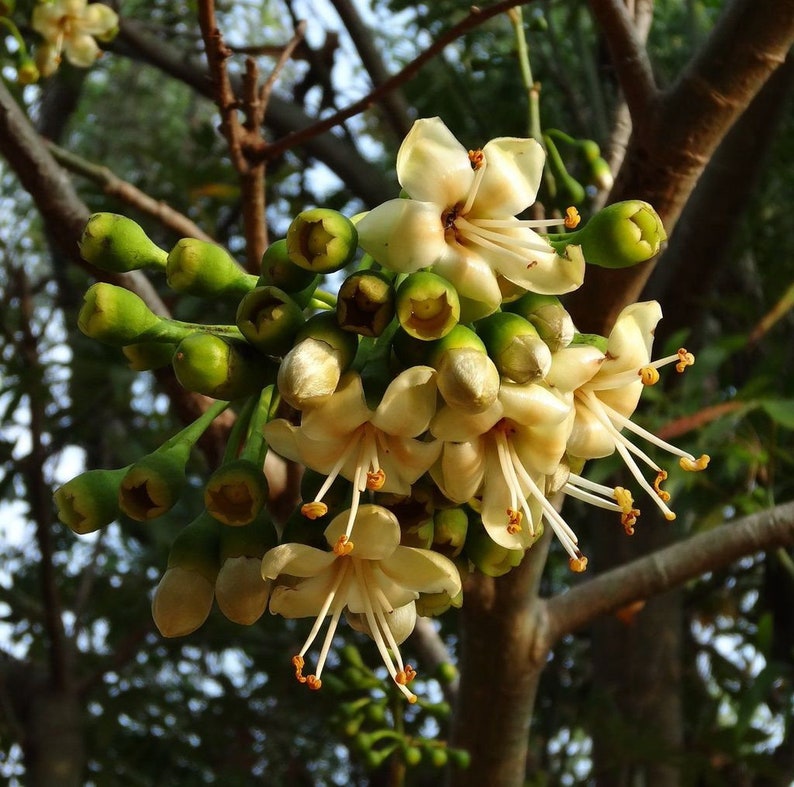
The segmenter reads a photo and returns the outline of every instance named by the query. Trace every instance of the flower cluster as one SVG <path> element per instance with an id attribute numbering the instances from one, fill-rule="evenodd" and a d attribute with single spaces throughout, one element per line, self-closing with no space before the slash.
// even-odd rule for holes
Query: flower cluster
<path id="1" fill-rule="evenodd" d="M 102 283 L 90 288 L 78 322 L 85 334 L 120 347 L 140 371 L 170 363 L 182 387 L 220 400 L 215 408 L 148 457 L 125 469 L 90 471 L 56 492 L 61 518 L 77 532 L 89 532 L 112 521 L 121 511 L 140 521 L 164 514 L 182 494 L 187 454 L 209 422 L 231 403 L 236 415 L 226 459 L 205 488 L 205 510 L 177 539 L 152 607 L 164 635 L 185 634 L 205 621 L 214 597 L 230 619 L 250 624 L 266 609 L 287 618 L 315 618 L 306 642 L 292 658 L 296 679 L 317 690 L 341 615 L 373 640 L 393 681 L 411 702 L 414 669 L 404 662 L 398 646 L 414 629 L 417 614 L 436 614 L 461 603 L 462 576 L 475 569 L 497 577 L 516 565 L 549 526 L 560 541 L 574 571 L 584 571 L 588 562 L 554 498 L 565 494 L 611 511 L 629 535 L 641 515 L 628 488 L 599 485 L 579 474 L 586 461 L 618 453 L 636 482 L 669 520 L 675 517 L 662 484 L 668 474 L 637 442 L 650 443 L 677 457 L 683 470 L 700 471 L 709 463 L 660 440 L 630 420 L 645 386 L 658 382 L 660 368 L 673 363 L 680 373 L 695 360 L 686 350 L 652 361 L 653 334 L 662 312 L 655 301 L 625 307 L 607 338 L 579 334 L 558 297 L 582 284 L 586 261 L 617 268 L 655 255 L 666 235 L 652 207 L 642 202 L 619 203 L 602 211 L 581 229 L 574 207 L 561 220 L 518 218 L 534 204 L 544 163 L 543 149 L 532 139 L 500 138 L 473 152 L 463 148 L 438 118 L 417 121 L 398 152 L 397 171 L 405 195 L 352 220 L 324 208 L 307 211 L 295 218 L 285 239 L 270 245 L 259 276 L 245 273 L 221 247 L 185 238 L 168 254 L 154 245 L 132 221 L 107 213 L 91 217 L 80 246 L 85 260 L 107 270 L 158 269 L 174 291 L 236 303 L 236 325 L 200 325 L 159 317 L 131 292 Z M 303 497 L 277 545 L 265 504 L 269 493 L 261 470 L 267 450 L 307 468 Z M 325 275 L 356 265 L 335 294 L 318 287 Z M 304 676 L 307 655 L 328 617 L 330 621 L 313 672 Z M 327 549 L 312 542 L 320 523 Z"/>

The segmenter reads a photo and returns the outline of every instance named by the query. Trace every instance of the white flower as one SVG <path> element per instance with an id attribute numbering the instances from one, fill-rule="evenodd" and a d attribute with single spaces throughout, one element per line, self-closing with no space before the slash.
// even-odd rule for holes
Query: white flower
<path id="1" fill-rule="evenodd" d="M 411 485 L 436 461 L 441 444 L 414 439 L 425 432 L 436 409 L 436 372 L 431 367 L 415 366 L 399 374 L 388 386 L 379 405 L 373 410 L 368 407 L 360 375 L 353 372 L 344 375 L 337 390 L 320 404 L 303 412 L 299 428 L 280 418 L 265 426 L 265 438 L 276 453 L 326 475 L 327 479 L 313 501 L 303 506 L 304 514 L 313 518 L 324 515 L 328 507 L 321 501 L 339 474 L 353 483 L 353 498 L 349 526 L 353 524 L 361 493 L 366 489 L 404 495 L 410 494 Z"/>
<path id="2" fill-rule="evenodd" d="M 545 228 L 559 221 L 521 221 L 514 217 L 534 203 L 540 182 L 545 155 L 536 140 L 504 137 L 491 140 L 480 150 L 467 152 L 439 118 L 417 120 L 400 148 L 397 159 L 398 180 L 411 199 L 391 200 L 373 209 L 357 223 L 360 245 L 383 265 L 398 272 L 410 272 L 432 266 L 434 271 L 454 284 L 471 319 L 494 311 L 503 300 L 498 277 L 503 277 L 519 287 L 543 294 L 559 294 L 575 290 L 583 281 L 584 261 L 578 247 L 569 247 L 568 257 L 561 257 L 532 227 Z"/>
<path id="3" fill-rule="evenodd" d="M 421 593 L 445 593 L 454 598 L 461 590 L 460 577 L 454 563 L 433 551 L 400 546 L 400 528 L 396 517 L 385 508 L 370 504 L 359 507 L 352 532 L 356 548 L 350 553 L 325 552 L 306 545 L 290 543 L 276 547 L 265 554 L 262 564 L 262 577 L 276 583 L 270 598 L 270 611 L 288 618 L 317 617 L 304 645 L 292 661 L 297 679 L 313 690 L 322 687 L 321 674 L 342 612 L 350 613 L 352 624 L 369 635 L 375 642 L 388 672 L 410 702 L 417 698 L 405 685 L 416 675 L 413 667 L 404 664 L 398 646 L 413 629 L 415 622 L 415 601 Z M 304 658 L 329 614 L 331 619 L 314 674 L 303 676 Z M 336 516 L 325 532 L 326 541 L 335 549 L 347 531 L 348 512 Z"/>
<path id="4" fill-rule="evenodd" d="M 481 496 L 481 517 L 488 534 L 494 542 L 509 549 L 526 549 L 536 540 L 541 516 L 549 523 L 570 556 L 572 567 L 584 567 L 584 559 L 577 546 L 577 537 L 546 497 L 546 478 L 555 474 L 563 457 L 573 420 L 571 395 L 560 394 L 541 383 L 519 385 L 502 381 L 496 404 L 483 413 L 468 415 L 453 408 L 443 408 L 431 425 L 431 434 L 444 441 L 441 459 L 431 470 L 431 475 L 443 493 L 454 502 L 463 503 L 476 496 Z"/>
<path id="5" fill-rule="evenodd" d="M 668 520 L 675 520 L 675 515 L 666 504 L 670 496 L 660 486 L 668 474 L 644 452 L 630 441 L 622 430 L 627 430 L 677 456 L 681 467 L 689 471 L 704 470 L 710 459 L 706 454 L 698 458 L 662 440 L 631 421 L 630 417 L 636 408 L 644 386 L 655 384 L 659 378 L 658 368 L 674 362 L 679 373 L 694 363 L 694 357 L 683 348 L 673 355 L 650 363 L 654 331 L 661 316 L 661 308 L 656 301 L 631 304 L 621 312 L 608 338 L 606 353 L 596 372 L 586 380 L 580 380 L 574 394 L 576 416 L 567 449 L 569 456 L 585 459 L 605 457 L 617 451 L 637 481 L 659 506 Z M 572 476 L 566 492 L 595 503 L 595 500 L 577 493 L 577 485 L 593 492 L 617 499 L 620 508 L 629 519 L 623 523 L 629 530 L 640 511 L 632 508 L 631 496 L 620 488 L 612 490 L 585 481 L 578 476 Z M 653 487 L 644 477 L 634 457 L 640 459 L 658 473 Z M 569 372 L 559 372 L 555 378 L 554 361 L 551 379 L 574 378 Z M 597 367 L 592 363 L 587 368 L 592 369 Z M 614 508 L 614 502 L 605 507 Z"/>
<path id="6" fill-rule="evenodd" d="M 108 40 L 114 36 L 118 26 L 118 15 L 109 7 L 101 3 L 86 4 L 86 0 L 55 0 L 51 2 L 40 2 L 33 10 L 31 22 L 32 28 L 45 39 L 37 55 L 37 62 L 42 76 L 49 76 L 56 70 L 63 52 L 71 64 L 83 68 L 91 66 L 101 53 L 95 39 Z"/>

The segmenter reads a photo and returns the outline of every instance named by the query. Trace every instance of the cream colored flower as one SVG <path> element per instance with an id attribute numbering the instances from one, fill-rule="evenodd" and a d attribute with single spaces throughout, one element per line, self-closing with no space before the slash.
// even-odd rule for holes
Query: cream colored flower
<path id="1" fill-rule="evenodd" d="M 417 698 L 405 685 L 417 674 L 412 667 L 404 664 L 398 645 L 413 631 L 416 616 L 415 603 L 420 593 L 445 593 L 454 598 L 461 590 L 458 570 L 450 560 L 432 551 L 400 546 L 400 528 L 396 517 L 384 507 L 369 504 L 359 507 L 351 534 L 356 547 L 349 553 L 325 552 L 306 545 L 290 543 L 276 547 L 265 554 L 262 564 L 262 576 L 275 582 L 270 601 L 270 612 L 289 618 L 316 617 L 316 621 L 299 653 L 292 660 L 297 679 L 313 690 L 322 686 L 321 675 L 342 612 L 348 613 L 354 627 L 365 632 L 374 640 L 389 674 L 411 703 Z M 303 676 L 305 656 L 329 615 L 331 619 L 313 675 Z M 348 512 L 343 512 L 332 521 L 325 532 L 326 542 L 335 549 L 348 530 Z"/>
<path id="2" fill-rule="evenodd" d="M 390 383 L 377 407 L 373 410 L 368 406 L 360 375 L 353 372 L 344 375 L 337 390 L 320 404 L 303 412 L 300 426 L 295 426 L 283 419 L 274 420 L 265 427 L 266 439 L 274 452 L 328 476 L 315 499 L 303 506 L 303 513 L 312 518 L 324 515 L 328 508 L 322 500 L 336 478 L 340 475 L 353 483 L 353 501 L 348 529 L 352 527 L 361 496 L 366 489 L 404 495 L 410 494 L 411 486 L 436 460 L 441 447 L 439 443 L 421 441 L 415 438 L 425 432 L 436 409 L 436 372 L 431 367 L 415 366 L 401 373 Z"/>
<path id="3" fill-rule="evenodd" d="M 102 3 L 87 4 L 86 0 L 53 0 L 53 2 L 40 2 L 33 10 L 31 22 L 32 28 L 43 37 L 44 41 L 37 53 L 37 64 L 43 77 L 49 76 L 58 68 L 62 53 L 73 66 L 90 67 L 101 53 L 96 40 L 105 41 L 112 39 L 118 29 L 118 17 L 115 11 Z"/>
<path id="4" fill-rule="evenodd" d="M 710 457 L 704 455 L 698 458 L 660 439 L 630 420 L 645 385 L 652 385 L 659 380 L 658 368 L 675 362 L 678 373 L 693 364 L 695 358 L 683 348 L 674 355 L 650 362 L 654 331 L 661 316 L 661 308 L 655 300 L 630 305 L 621 312 L 608 339 L 606 352 L 595 373 L 586 380 L 581 380 L 574 393 L 576 416 L 567 449 L 569 456 L 585 459 L 605 457 L 617 451 L 636 480 L 659 506 L 668 520 L 675 519 L 675 515 L 667 505 L 669 494 L 660 487 L 668 474 L 643 451 L 631 442 L 624 432 L 630 432 L 679 457 L 680 466 L 687 471 L 703 470 L 707 465 Z M 618 487 L 617 498 L 611 489 L 606 491 L 619 503 L 625 515 L 635 519 L 640 512 L 632 508 L 631 496 Z M 585 481 L 574 475 L 565 491 L 578 497 L 576 485 L 601 495 L 606 488 Z M 653 486 L 645 479 L 634 457 L 638 458 L 658 473 Z M 567 374 L 573 379 L 572 372 L 552 369 L 551 378 L 559 381 Z"/>
<path id="5" fill-rule="evenodd" d="M 557 221 L 523 221 L 514 217 L 535 202 L 546 154 L 535 140 L 508 137 L 491 140 L 480 150 L 467 152 L 439 118 L 417 120 L 401 146 L 397 158 L 398 180 L 411 199 L 390 200 L 369 212 L 357 224 L 360 245 L 384 266 L 405 273 L 428 267 L 454 284 L 462 300 L 467 321 L 494 311 L 501 304 L 500 276 L 521 288 L 544 294 L 559 294 L 572 291 L 583 283 L 584 261 L 578 247 L 569 247 L 568 257 L 561 257 L 533 228 L 546 228 Z"/>

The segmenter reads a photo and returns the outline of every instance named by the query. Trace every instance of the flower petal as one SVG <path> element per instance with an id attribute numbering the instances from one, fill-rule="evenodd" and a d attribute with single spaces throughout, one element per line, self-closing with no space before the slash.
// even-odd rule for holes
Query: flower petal
<path id="1" fill-rule="evenodd" d="M 294 585 L 276 585 L 272 591 L 269 604 L 270 614 L 278 614 L 286 618 L 316 617 L 319 613 L 329 594 L 337 577 L 337 571 L 328 571 L 315 577 L 308 578 Z"/>
<path id="2" fill-rule="evenodd" d="M 400 373 L 389 385 L 371 421 L 372 425 L 389 435 L 395 435 L 403 437 L 415 437 L 426 431 L 431 419 L 436 411 L 437 398 L 436 371 L 428 366 L 414 366 Z"/>
<path id="3" fill-rule="evenodd" d="M 442 447 L 441 441 L 423 442 L 410 438 L 388 437 L 384 435 L 380 441 L 385 450 L 379 450 L 379 458 L 386 477 L 382 492 L 404 495 L 410 494 L 410 485 L 416 482 L 437 460 Z"/>
<path id="4" fill-rule="evenodd" d="M 483 152 L 486 163 L 486 168 L 470 213 L 471 216 L 488 217 L 514 216 L 535 202 L 545 160 L 545 154 L 540 144 L 534 139 L 511 138 L 505 137 L 493 139 L 484 146 Z"/>
<path id="5" fill-rule="evenodd" d="M 300 454 L 298 448 L 297 440 L 298 428 L 284 419 L 279 418 L 267 423 L 263 429 L 266 441 L 271 449 L 284 458 L 293 461 L 300 461 Z"/>
<path id="6" fill-rule="evenodd" d="M 381 561 L 379 568 L 382 573 L 404 587 L 420 593 L 437 593 L 444 592 L 453 598 L 461 589 L 461 580 L 458 570 L 452 561 L 440 554 L 430 550 L 401 546 L 387 559 Z"/>
<path id="7" fill-rule="evenodd" d="M 440 440 L 455 442 L 465 442 L 474 440 L 485 433 L 499 421 L 503 414 L 503 405 L 498 398 L 489 408 L 479 413 L 470 413 L 454 407 L 446 406 L 440 409 L 431 424 L 431 433 Z"/>
<path id="8" fill-rule="evenodd" d="M 417 120 L 401 145 L 397 155 L 396 168 L 399 182 L 412 199 L 436 203 L 443 209 L 450 208 L 465 200 L 474 178 L 474 173 L 471 166 L 467 151 L 438 117 Z"/>
<path id="9" fill-rule="evenodd" d="M 482 452 L 482 440 L 462 443 L 445 443 L 439 461 L 430 470 L 431 475 L 442 493 L 452 501 L 458 503 L 466 502 L 474 496 L 480 487 L 485 473 L 484 458 Z"/>
<path id="10" fill-rule="evenodd" d="M 359 507 L 350 539 L 354 544 L 354 558 L 364 560 L 381 560 L 391 555 L 400 543 L 400 527 L 396 516 L 384 507 L 372 504 L 364 504 Z M 333 546 L 346 531 L 347 527 L 349 512 L 344 511 L 333 519 L 326 529 L 324 534 L 327 542 Z"/>
<path id="11" fill-rule="evenodd" d="M 264 579 L 274 580 L 281 575 L 297 577 L 312 577 L 326 572 L 338 557 L 332 552 L 326 552 L 307 545 L 292 543 L 287 543 L 270 549 L 264 556 L 262 562 L 262 575 Z"/>
<path id="12" fill-rule="evenodd" d="M 430 266 L 445 253 L 447 246 L 441 216 L 443 209 L 439 204 L 406 199 L 396 199 L 384 203 L 370 211 L 356 225 L 360 246 L 384 266 L 396 272 L 409 273 Z"/>
<path id="13" fill-rule="evenodd" d="M 342 377 L 335 392 L 318 406 L 304 412 L 301 421 L 301 431 L 308 438 L 319 441 L 347 441 L 354 430 L 364 423 L 368 422 L 373 414 L 367 405 L 360 376 L 356 373 L 348 373 Z M 339 445 L 340 451 L 345 445 Z"/>

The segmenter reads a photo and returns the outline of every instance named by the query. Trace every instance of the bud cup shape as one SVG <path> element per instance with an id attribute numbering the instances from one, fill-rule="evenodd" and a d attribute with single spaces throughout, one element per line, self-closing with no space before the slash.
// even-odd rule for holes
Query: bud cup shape
<path id="1" fill-rule="evenodd" d="M 79 249 L 83 259 L 102 270 L 119 273 L 142 269 L 161 269 L 165 267 L 168 255 L 153 242 L 136 222 L 124 216 L 111 213 L 95 213 L 89 219 L 79 243 Z"/>
<path id="2" fill-rule="evenodd" d="M 306 270 L 316 273 L 330 273 L 341 269 L 351 262 L 358 246 L 358 234 L 352 222 L 342 214 L 329 209 L 316 208 L 301 212 L 293 221 L 286 236 L 288 256 L 293 263 Z"/>

